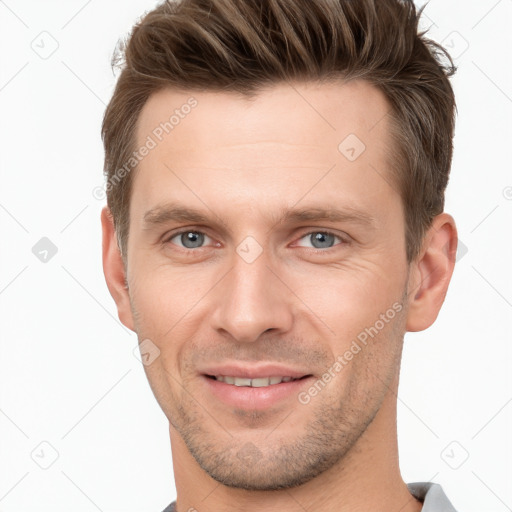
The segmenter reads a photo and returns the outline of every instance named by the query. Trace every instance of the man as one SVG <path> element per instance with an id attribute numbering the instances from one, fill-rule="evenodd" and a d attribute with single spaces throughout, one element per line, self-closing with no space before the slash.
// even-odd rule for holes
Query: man
<path id="1" fill-rule="evenodd" d="M 428 483 L 405 484 L 399 474 L 396 426 L 396 397 L 404 332 L 426 330 L 437 318 L 453 271 L 457 241 L 455 221 L 442 210 L 451 162 L 455 103 L 448 77 L 454 72 L 453 62 L 441 63 L 442 48 L 418 34 L 418 16 L 412 0 L 185 0 L 164 3 L 140 20 L 123 49 L 124 64 L 103 122 L 108 202 L 102 213 L 104 272 L 122 323 L 137 333 L 150 385 L 169 422 L 177 498 L 165 511 L 366 511 L 437 512 L 454 510 L 439 486 Z"/>

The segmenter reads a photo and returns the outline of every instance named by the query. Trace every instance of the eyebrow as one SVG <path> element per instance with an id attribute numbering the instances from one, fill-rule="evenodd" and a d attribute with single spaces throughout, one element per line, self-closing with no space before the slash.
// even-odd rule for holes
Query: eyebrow
<path id="1" fill-rule="evenodd" d="M 316 207 L 312 208 L 298 209 L 286 211 L 276 223 L 292 223 L 308 221 L 320 221 L 343 222 L 351 222 L 372 227 L 375 222 L 374 218 L 365 212 L 351 208 L 341 209 Z"/>
<path id="2" fill-rule="evenodd" d="M 313 207 L 311 208 L 305 208 L 286 210 L 281 211 L 279 216 L 272 217 L 275 225 L 289 223 L 289 224 L 312 221 L 349 222 L 359 224 L 370 228 L 375 227 L 375 220 L 372 216 L 365 212 L 351 208 L 340 209 L 332 208 Z M 197 224 L 204 224 L 211 223 L 211 216 L 206 215 L 200 211 L 195 209 L 174 204 L 163 204 L 149 210 L 143 215 L 144 229 L 148 230 L 170 222 L 187 222 Z"/>
<path id="3" fill-rule="evenodd" d="M 163 206 L 158 206 L 149 210 L 145 213 L 143 218 L 144 224 L 150 228 L 153 226 L 157 226 L 171 221 L 180 222 L 203 223 L 208 222 L 209 218 L 197 210 L 185 207 L 170 205 L 161 205 Z"/>

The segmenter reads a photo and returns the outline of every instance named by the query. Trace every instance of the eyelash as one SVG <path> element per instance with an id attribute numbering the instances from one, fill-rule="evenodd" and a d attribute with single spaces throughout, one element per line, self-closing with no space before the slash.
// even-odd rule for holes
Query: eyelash
<path id="1" fill-rule="evenodd" d="M 325 253 L 338 247 L 349 243 L 348 239 L 340 235 L 328 230 L 320 230 L 316 229 L 303 234 L 296 240 L 301 240 L 316 233 L 321 233 L 325 235 L 331 235 L 338 239 L 340 242 L 331 247 L 325 248 L 325 249 L 310 247 L 300 247 L 316 253 Z M 171 240 L 185 233 L 198 233 L 209 237 L 208 233 L 192 228 L 188 228 L 171 234 L 165 237 L 163 241 L 164 245 L 171 243 Z M 190 248 L 183 247 L 176 245 L 182 250 L 189 252 L 195 252 L 206 247 Z"/>

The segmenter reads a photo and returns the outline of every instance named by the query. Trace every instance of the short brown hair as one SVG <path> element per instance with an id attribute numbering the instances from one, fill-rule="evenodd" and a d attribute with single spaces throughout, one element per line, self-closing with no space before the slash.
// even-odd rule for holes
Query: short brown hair
<path id="1" fill-rule="evenodd" d="M 107 179 L 107 203 L 112 214 L 121 254 L 126 257 L 132 172 L 123 173 L 123 179 L 115 181 L 116 173 L 131 157 L 136 145 L 136 128 L 139 115 L 150 95 L 164 88 L 237 92 L 251 96 L 265 86 L 293 80 L 312 81 L 363 79 L 376 86 L 386 95 L 391 107 L 389 114 L 394 158 L 394 179 L 403 201 L 406 223 L 407 258 L 410 263 L 419 253 L 424 235 L 434 217 L 443 211 L 445 190 L 451 166 L 456 105 L 449 78 L 456 70 L 452 60 L 443 47 L 417 31 L 423 7 L 418 12 L 412 0 L 175 0 L 162 3 L 136 23 L 127 41 L 122 41 L 114 54 L 113 65 L 122 69 L 103 119 L 102 134 L 105 151 L 104 173 Z"/>

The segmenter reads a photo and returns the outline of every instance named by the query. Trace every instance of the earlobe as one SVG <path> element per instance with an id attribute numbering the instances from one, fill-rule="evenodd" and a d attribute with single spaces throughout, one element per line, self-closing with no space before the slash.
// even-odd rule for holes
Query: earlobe
<path id="1" fill-rule="evenodd" d="M 106 205 L 102 210 L 101 214 L 102 232 L 102 254 L 103 268 L 107 286 L 117 306 L 119 319 L 125 326 L 134 331 L 133 318 L 131 310 L 128 289 L 126 283 L 126 274 L 124 265 L 118 245 L 112 217 L 109 209 Z"/>
<path id="2" fill-rule="evenodd" d="M 430 228 L 424 238 L 424 244 L 421 252 L 417 259 L 412 263 L 409 281 L 409 306 L 406 329 L 411 332 L 424 330 L 434 323 L 437 317 L 445 298 L 456 260 L 457 240 L 457 232 L 454 220 L 449 214 L 443 213 L 435 217 Z"/>

